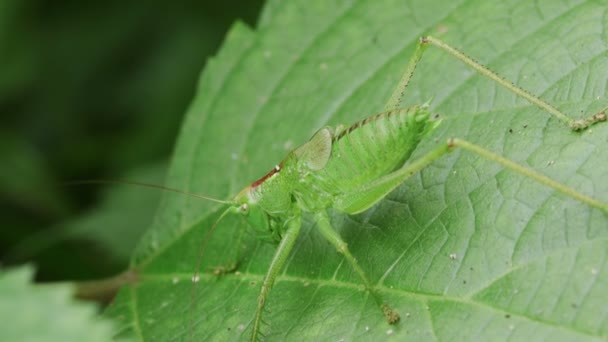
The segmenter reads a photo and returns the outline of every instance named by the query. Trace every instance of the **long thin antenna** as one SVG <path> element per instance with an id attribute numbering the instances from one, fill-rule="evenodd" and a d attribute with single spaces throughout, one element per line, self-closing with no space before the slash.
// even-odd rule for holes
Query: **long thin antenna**
<path id="1" fill-rule="evenodd" d="M 77 185 L 94 184 L 104 184 L 127 185 L 131 185 L 143 187 L 163 190 L 182 194 L 211 201 L 224 204 L 234 204 L 231 201 L 221 200 L 206 196 L 195 193 L 180 190 L 172 188 L 159 185 L 125 180 L 109 180 L 100 179 L 96 180 L 85 180 L 69 181 L 62 184 L 69 186 Z"/>

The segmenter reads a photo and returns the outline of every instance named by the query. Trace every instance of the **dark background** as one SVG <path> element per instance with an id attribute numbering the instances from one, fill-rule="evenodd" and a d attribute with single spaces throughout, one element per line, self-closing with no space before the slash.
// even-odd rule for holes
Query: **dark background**
<path id="1" fill-rule="evenodd" d="M 1 0 L 0 5 L 0 111 L 2 118 L 0 129 L 0 209 L 2 224 L 0 231 L 0 250 L 3 266 L 32 261 L 38 266 L 38 280 L 89 279 L 111 275 L 127 268 L 128 253 L 117 253 L 96 238 L 96 234 L 72 233 L 79 225 L 78 220 L 98 207 L 107 185 L 66 186 L 62 183 L 70 180 L 139 178 L 141 174 L 153 173 L 151 177 L 138 180 L 161 182 L 184 113 L 195 91 L 196 83 L 208 57 L 214 55 L 231 24 L 239 19 L 254 27 L 262 1 L 153 1 L 128 3 L 123 1 L 86 1 Z M 125 232 L 121 242 L 127 250 L 133 247 L 142 229 L 134 223 L 135 232 Z M 150 194 L 151 217 L 158 194 Z"/>

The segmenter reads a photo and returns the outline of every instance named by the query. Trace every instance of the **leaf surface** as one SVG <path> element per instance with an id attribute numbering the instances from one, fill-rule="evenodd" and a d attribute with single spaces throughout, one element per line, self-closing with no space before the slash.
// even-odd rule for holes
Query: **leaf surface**
<path id="1" fill-rule="evenodd" d="M 305 216 L 303 233 L 269 297 L 262 330 L 267 340 L 487 340 L 599 340 L 608 337 L 608 312 L 604 301 L 607 290 L 608 215 L 471 153 L 457 150 L 411 178 L 383 201 L 360 215 L 348 216 L 332 211 L 332 221 L 372 280 L 402 317 L 401 323 L 390 327 L 347 263 L 316 231 L 311 217 Z M 235 24 L 219 53 L 206 67 L 177 143 L 167 186 L 227 199 L 268 171 L 288 153 L 325 125 L 350 124 L 382 110 L 422 34 L 435 35 L 576 118 L 607 106 L 608 65 L 605 8 L 595 1 L 528 2 L 440 1 L 293 1 L 268 3 L 257 31 Z M 219 205 L 167 193 L 152 226 L 135 253 L 131 266 L 140 274 L 140 283 L 123 289 L 107 315 L 120 317 L 124 323 L 117 336 L 134 335 L 143 340 L 187 340 L 192 332 L 194 340 L 239 340 L 248 338 L 259 288 L 275 247 L 258 241 L 249 232 L 241 246 L 235 243 L 240 220 L 228 217 L 211 239 L 202 263 L 203 274 L 193 300 L 191 279 L 203 236 L 218 216 Z M 550 115 L 481 76 L 451 56 L 431 47 L 420 62 L 405 98 L 406 106 L 432 100 L 432 108 L 444 118 L 443 124 L 414 152 L 415 159 L 449 137 L 462 137 L 600 200 L 608 203 L 608 124 L 600 124 L 581 134 L 570 131 Z M 238 272 L 217 278 L 211 274 L 211 267 L 228 263 L 237 248 L 240 252 Z M 190 307 L 196 313 L 190 324 Z"/>

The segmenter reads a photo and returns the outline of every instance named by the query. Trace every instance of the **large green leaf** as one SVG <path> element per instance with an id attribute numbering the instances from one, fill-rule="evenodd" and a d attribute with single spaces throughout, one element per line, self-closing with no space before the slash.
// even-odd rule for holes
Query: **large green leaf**
<path id="1" fill-rule="evenodd" d="M 366 213 L 350 217 L 333 211 L 331 220 L 371 278 L 402 316 L 402 322 L 390 327 L 348 264 L 317 232 L 309 216 L 294 252 L 269 297 L 262 331 L 268 340 L 375 340 L 387 338 L 419 340 L 505 340 L 510 339 L 557 340 L 604 339 L 608 337 L 608 271 L 605 260 L 608 253 L 608 215 L 471 153 L 459 150 L 426 168 Z M 608 58 L 605 7 L 596 1 L 495 2 L 479 1 L 326 1 L 294 0 L 268 3 L 256 31 L 235 24 L 218 56 L 207 65 L 178 141 L 167 185 L 226 199 L 273 167 L 292 148 L 306 141 L 313 132 L 324 125 L 348 124 L 381 111 L 421 35 L 435 34 L 576 118 L 607 105 Z M 125 322 L 120 335 L 134 334 L 145 340 L 186 340 L 192 332 L 194 340 L 238 340 L 249 336 L 258 289 L 275 247 L 258 241 L 249 233 L 243 245 L 235 245 L 238 218 L 226 218 L 212 238 L 203 258 L 203 275 L 193 297 L 191 279 L 202 238 L 218 215 L 219 205 L 168 193 L 151 229 L 138 247 L 131 265 L 140 274 L 140 282 L 122 290 L 109 313 Z M 573 133 L 548 114 L 480 76 L 444 52 L 429 48 L 414 76 L 406 98 L 407 105 L 433 99 L 432 107 L 446 119 L 434 135 L 420 145 L 414 156 L 420 156 L 450 136 L 465 138 L 598 199 L 608 203 L 608 123 L 582 133 Z M 214 278 L 209 268 L 229 261 L 236 248 L 241 250 L 239 272 Z"/>

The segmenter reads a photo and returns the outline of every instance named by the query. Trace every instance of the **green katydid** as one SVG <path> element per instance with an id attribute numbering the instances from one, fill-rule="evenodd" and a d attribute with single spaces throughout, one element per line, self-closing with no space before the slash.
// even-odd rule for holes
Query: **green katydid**
<path id="1" fill-rule="evenodd" d="M 319 130 L 308 142 L 291 152 L 268 173 L 242 190 L 231 200 L 222 202 L 230 205 L 220 216 L 212 228 L 208 231 L 199 255 L 193 281 L 198 283 L 201 258 L 207 239 L 222 218 L 231 213 L 242 215 L 263 239 L 277 242 L 278 246 L 260 289 L 251 327 L 251 341 L 256 340 L 260 336 L 264 307 L 273 284 L 294 246 L 302 224 L 302 213 L 307 212 L 313 216 L 320 232 L 346 259 L 377 303 L 387 322 L 393 324 L 399 321 L 399 315 L 381 295 L 349 250 L 346 244 L 332 226 L 327 211 L 328 207 L 347 214 L 355 214 L 366 210 L 380 201 L 409 177 L 442 156 L 459 147 L 482 156 L 587 204 L 608 213 L 608 203 L 603 203 L 580 193 L 537 172 L 517 164 L 472 143 L 455 138 L 451 138 L 417 160 L 409 161 L 410 156 L 420 141 L 442 123 L 429 109 L 429 103 L 407 108 L 400 107 L 405 90 L 426 48 L 430 45 L 436 46 L 470 66 L 477 71 L 549 113 L 574 131 L 582 130 L 596 123 L 607 120 L 603 111 L 580 120 L 571 119 L 553 106 L 501 77 L 462 53 L 436 38 L 424 36 L 420 41 L 401 79 L 385 107 L 384 112 L 366 118 L 350 126 L 326 127 Z M 235 268 L 236 263 L 224 269 L 218 267 L 218 272 L 228 272 Z M 190 317 L 190 338 L 194 339 L 192 328 L 192 317 Z M 191 315 L 204 315 L 204 313 L 195 313 L 191 307 Z"/>

